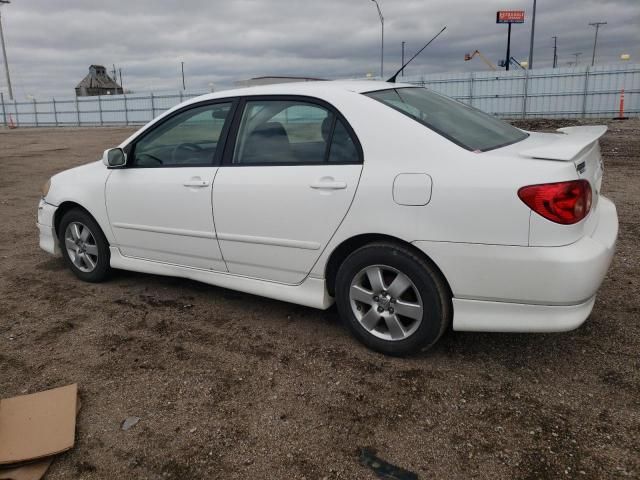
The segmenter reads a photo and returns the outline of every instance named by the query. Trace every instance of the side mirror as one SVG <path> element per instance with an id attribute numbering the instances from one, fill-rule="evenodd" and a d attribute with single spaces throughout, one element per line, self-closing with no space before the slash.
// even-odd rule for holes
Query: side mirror
<path id="1" fill-rule="evenodd" d="M 121 148 L 113 148 L 105 150 L 103 156 L 102 160 L 105 165 L 110 168 L 120 168 L 126 166 L 126 155 Z"/>

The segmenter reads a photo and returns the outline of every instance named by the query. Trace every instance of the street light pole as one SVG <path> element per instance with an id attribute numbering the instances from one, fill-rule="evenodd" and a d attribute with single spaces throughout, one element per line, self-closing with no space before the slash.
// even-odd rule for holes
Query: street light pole
<path id="1" fill-rule="evenodd" d="M 384 75 L 383 73 L 384 63 L 384 18 L 378 3 L 377 0 L 370 0 L 375 3 L 378 12 L 381 25 L 381 59 L 380 76 L 382 80 Z"/>
<path id="2" fill-rule="evenodd" d="M 594 23 L 589 23 L 590 26 L 595 26 L 595 36 L 593 49 L 592 60 L 592 64 L 590 65 L 594 66 L 595 60 L 596 48 L 597 44 L 598 32 L 600 25 L 605 25 L 608 23 L 606 22 L 592 22 Z"/>
<path id="3" fill-rule="evenodd" d="M 3 33 L 2 26 L 1 15 L 0 11 L 0 43 L 2 47 L 3 56 L 8 89 L 9 99 L 13 101 L 13 95 L 11 83 L 8 63 Z M 0 5 L 5 4 L 9 4 L 11 0 L 0 0 Z"/>
<path id="4" fill-rule="evenodd" d="M 532 21 L 531 26 L 530 47 L 528 68 L 531 69 L 533 68 L 533 59 L 534 37 L 535 27 L 536 5 L 536 0 L 534 0 L 533 3 Z"/>
<path id="5" fill-rule="evenodd" d="M 556 68 L 557 66 L 557 36 L 553 36 L 552 38 L 554 39 L 554 44 L 553 63 L 553 68 Z"/>
<path id="6" fill-rule="evenodd" d="M 405 66 L 404 65 L 405 53 L 405 41 L 402 41 L 402 48 L 401 63 L 401 67 Z M 404 75 L 404 69 L 403 67 L 401 74 L 402 78 Z"/>

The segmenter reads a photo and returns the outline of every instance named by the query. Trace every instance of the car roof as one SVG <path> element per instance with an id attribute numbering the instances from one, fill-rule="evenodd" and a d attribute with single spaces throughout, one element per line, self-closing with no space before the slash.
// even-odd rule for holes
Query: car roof
<path id="1" fill-rule="evenodd" d="M 297 95 L 316 96 L 323 97 L 332 92 L 343 91 L 358 93 L 365 93 L 373 91 L 402 87 L 413 87 L 416 85 L 367 80 L 329 80 L 327 81 L 313 81 L 281 83 L 248 87 L 221 91 L 203 95 L 191 100 L 199 101 L 239 96 L 260 95 Z"/>

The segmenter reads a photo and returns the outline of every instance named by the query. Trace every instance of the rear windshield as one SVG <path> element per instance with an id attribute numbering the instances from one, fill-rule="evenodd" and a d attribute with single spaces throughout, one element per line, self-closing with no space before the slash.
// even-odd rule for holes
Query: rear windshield
<path id="1" fill-rule="evenodd" d="M 457 144 L 471 151 L 485 151 L 497 148 L 523 140 L 528 134 L 494 117 L 462 103 L 423 88 L 415 87 L 401 88 L 377 91 L 364 94 L 397 110 L 433 130 Z"/>

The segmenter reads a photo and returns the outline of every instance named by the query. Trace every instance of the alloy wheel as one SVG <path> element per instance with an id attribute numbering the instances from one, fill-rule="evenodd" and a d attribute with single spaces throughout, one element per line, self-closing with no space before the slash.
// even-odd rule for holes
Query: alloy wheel
<path id="1" fill-rule="evenodd" d="M 74 266 L 79 270 L 86 273 L 92 272 L 96 267 L 98 263 L 99 252 L 95 237 L 91 231 L 87 226 L 80 222 L 75 221 L 68 224 L 65 233 L 65 247 L 69 257 Z"/>
<path id="2" fill-rule="evenodd" d="M 408 276 L 393 267 L 382 265 L 372 265 L 363 269 L 353 278 L 349 290 L 350 304 L 355 317 L 362 327 L 371 334 L 379 338 L 390 341 L 397 341 L 406 339 L 416 331 L 422 322 L 424 308 L 422 300 L 416 286 Z"/>

